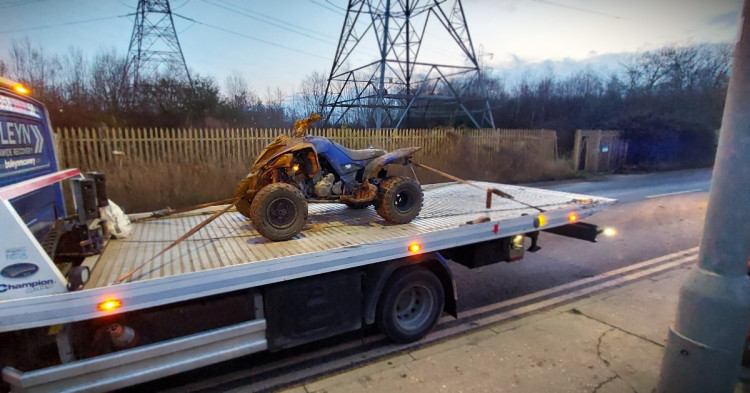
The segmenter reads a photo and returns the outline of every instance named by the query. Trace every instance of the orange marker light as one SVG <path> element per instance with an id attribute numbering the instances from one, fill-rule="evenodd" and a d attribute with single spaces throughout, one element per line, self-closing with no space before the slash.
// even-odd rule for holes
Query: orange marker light
<path id="1" fill-rule="evenodd" d="M 299 165 L 296 164 L 292 166 L 293 171 L 295 171 L 295 172 L 299 170 Z"/>
<path id="2" fill-rule="evenodd" d="M 19 84 L 15 84 L 17 85 L 14 85 L 13 89 L 17 92 L 25 95 L 30 93 L 29 89 Z"/>
<path id="3" fill-rule="evenodd" d="M 545 226 L 547 224 L 547 220 L 546 216 L 542 215 L 538 215 L 534 220 L 534 227 L 537 228 Z"/>
<path id="4" fill-rule="evenodd" d="M 122 305 L 122 301 L 117 299 L 111 298 L 104 300 L 104 302 L 100 303 L 99 303 L 97 307 L 99 311 L 112 311 L 117 309 L 121 307 Z"/>
<path id="5" fill-rule="evenodd" d="M 577 221 L 578 219 L 577 215 L 574 213 L 570 213 L 568 216 L 568 221 L 571 223 L 573 223 Z"/>
<path id="6" fill-rule="evenodd" d="M 408 248 L 410 252 L 415 253 L 419 252 L 421 249 L 421 245 L 417 243 L 412 243 Z"/>

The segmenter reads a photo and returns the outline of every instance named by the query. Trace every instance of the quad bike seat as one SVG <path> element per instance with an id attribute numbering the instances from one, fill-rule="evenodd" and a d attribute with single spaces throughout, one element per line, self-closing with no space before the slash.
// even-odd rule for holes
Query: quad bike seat
<path id="1" fill-rule="evenodd" d="M 339 144 L 334 144 L 338 149 L 353 161 L 360 161 L 369 160 L 374 158 L 379 157 L 387 153 L 385 150 L 377 149 L 372 149 L 352 150 L 345 147 Z"/>

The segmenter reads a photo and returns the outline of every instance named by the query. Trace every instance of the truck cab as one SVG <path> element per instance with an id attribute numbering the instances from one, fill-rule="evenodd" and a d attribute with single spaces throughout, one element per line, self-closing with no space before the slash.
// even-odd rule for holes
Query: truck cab
<path id="1" fill-rule="evenodd" d="M 53 136 L 48 113 L 43 104 L 29 97 L 29 90 L 19 83 L 0 77 L 0 187 L 18 183 L 44 175 L 58 172 L 58 164 L 55 152 Z M 54 183 L 13 199 L 11 203 L 34 236 L 41 242 L 56 220 L 65 215 L 65 206 L 60 183 Z"/>

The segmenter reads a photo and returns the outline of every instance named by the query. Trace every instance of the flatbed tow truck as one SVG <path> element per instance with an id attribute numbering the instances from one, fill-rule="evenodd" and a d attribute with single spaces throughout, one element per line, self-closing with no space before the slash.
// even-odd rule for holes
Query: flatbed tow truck
<path id="1" fill-rule="evenodd" d="M 141 220 L 145 215 L 133 215 L 132 234 L 126 239 L 106 239 L 101 230 L 101 210 L 107 206 L 105 182 L 99 174 L 86 175 L 75 169 L 58 170 L 53 156 L 44 168 L 17 176 L 17 167 L 0 173 L 0 220 L 3 229 L 0 241 L 0 357 L 5 390 L 16 392 L 110 391 L 261 351 L 283 349 L 376 324 L 394 342 L 413 342 L 427 335 L 444 311 L 457 317 L 457 295 L 448 259 L 471 268 L 522 259 L 526 246 L 535 251 L 540 230 L 595 242 L 600 229 L 580 221 L 616 202 L 612 199 L 494 183 L 444 183 L 424 186 L 424 206 L 418 217 L 408 224 L 394 225 L 381 220 L 372 209 L 352 210 L 341 204 L 310 204 L 308 223 L 300 234 L 288 241 L 274 242 L 262 237 L 239 212 L 231 210 L 161 255 L 159 253 L 222 206 L 167 217 Z M 16 140 L 33 147 L 30 160 L 43 149 L 41 140 L 52 136 L 43 104 L 12 91 L 0 86 L 0 143 L 9 141 L 9 126 Z M 29 203 L 61 205 L 61 181 L 70 181 L 77 212 L 64 226 L 48 224 L 67 233 L 78 231 L 73 249 L 82 249 L 73 263 L 59 264 L 60 245 L 52 246 L 38 219 L 29 218 Z M 476 188 L 499 190 L 513 199 L 493 197 L 488 209 L 487 196 Z M 22 123 L 37 128 L 25 141 L 18 137 Z"/>

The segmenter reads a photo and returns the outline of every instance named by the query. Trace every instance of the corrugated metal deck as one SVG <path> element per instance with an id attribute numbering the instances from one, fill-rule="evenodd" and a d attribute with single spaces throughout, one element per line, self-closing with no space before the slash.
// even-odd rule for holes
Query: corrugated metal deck
<path id="1" fill-rule="evenodd" d="M 272 264 L 275 259 L 361 246 L 401 238 L 407 241 L 430 233 L 458 227 L 470 221 L 486 215 L 492 222 L 529 215 L 536 216 L 540 212 L 514 201 L 494 196 L 491 209 L 485 209 L 485 194 L 481 191 L 463 184 L 445 183 L 425 186 L 425 202 L 420 215 L 409 224 L 397 225 L 388 224 L 376 214 L 373 208 L 354 210 L 340 204 L 310 204 L 308 222 L 300 235 L 288 241 L 274 242 L 267 240 L 254 230 L 249 220 L 236 211 L 226 213 L 187 240 L 151 261 L 152 257 L 209 216 L 210 212 L 134 223 L 130 239 L 110 241 L 97 263 L 87 289 L 107 286 L 132 269 L 142 266 L 132 277 L 131 281 L 147 280 L 232 266 L 263 262 Z M 599 207 L 614 202 L 610 199 L 523 187 L 488 183 L 475 183 L 483 188 L 494 187 L 514 196 L 517 200 L 551 211 Z"/>

